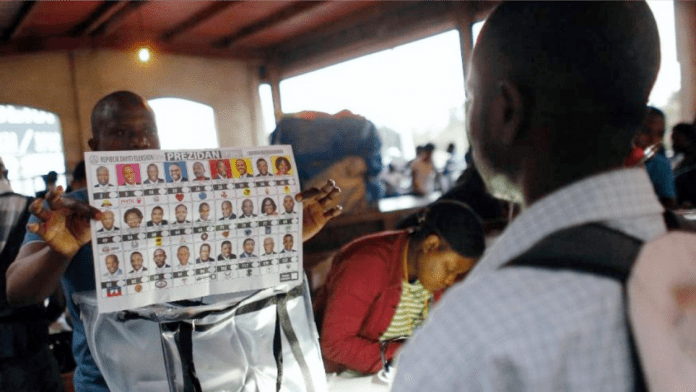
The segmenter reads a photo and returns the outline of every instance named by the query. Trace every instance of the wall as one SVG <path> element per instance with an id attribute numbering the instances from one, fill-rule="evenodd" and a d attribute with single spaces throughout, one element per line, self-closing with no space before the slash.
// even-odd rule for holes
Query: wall
<path id="1" fill-rule="evenodd" d="M 677 52 L 678 58 L 681 68 L 681 118 L 685 121 L 690 121 L 695 120 L 696 114 L 696 7 L 696 3 L 681 1 L 675 1 L 674 5 L 677 46 Z"/>
<path id="2" fill-rule="evenodd" d="M 0 103 L 31 106 L 56 113 L 60 117 L 63 129 L 66 164 L 70 169 L 81 159 L 84 151 L 89 151 L 87 141 L 90 137 L 90 115 L 92 107 L 104 95 L 117 90 L 131 90 L 148 99 L 167 97 L 175 97 L 192 100 L 211 106 L 215 110 L 220 146 L 247 146 L 261 144 L 263 136 L 261 122 L 256 65 L 245 62 L 154 53 L 150 62 L 144 65 L 138 62 L 134 53 L 105 50 L 82 50 L 73 52 L 43 53 L 0 58 Z"/>
<path id="3" fill-rule="evenodd" d="M 68 58 L 65 53 L 45 53 L 41 54 L 6 57 L 0 57 L 0 103 L 20 105 L 33 107 L 55 113 L 59 116 L 63 130 L 63 140 L 66 147 L 66 162 L 69 169 L 79 160 L 82 152 L 81 148 L 79 126 L 75 113 L 75 99 Z"/>

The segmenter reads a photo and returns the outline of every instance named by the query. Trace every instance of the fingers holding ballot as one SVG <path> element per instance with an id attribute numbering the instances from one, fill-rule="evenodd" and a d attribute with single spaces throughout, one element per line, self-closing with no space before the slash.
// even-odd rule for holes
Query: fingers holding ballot
<path id="1" fill-rule="evenodd" d="M 85 203 L 72 199 L 63 196 L 64 190 L 60 186 L 48 193 L 44 199 L 40 198 L 34 200 L 30 207 L 31 212 L 39 218 L 40 223 L 31 223 L 27 225 L 28 231 L 38 234 L 53 250 L 67 257 L 72 257 L 86 244 L 91 240 L 90 225 L 92 219 L 101 219 L 101 212 Z"/>
<path id="2" fill-rule="evenodd" d="M 342 211 L 342 206 L 336 204 L 337 198 L 341 191 L 336 185 L 333 180 L 328 180 L 326 184 L 320 188 L 315 187 L 304 191 L 296 195 L 295 200 L 303 203 L 303 241 L 307 241 L 315 235 L 332 219 L 340 215 Z"/>

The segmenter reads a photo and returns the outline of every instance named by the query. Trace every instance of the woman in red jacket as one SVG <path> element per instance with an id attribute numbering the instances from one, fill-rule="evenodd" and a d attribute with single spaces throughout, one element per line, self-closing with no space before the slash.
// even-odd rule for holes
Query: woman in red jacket
<path id="1" fill-rule="evenodd" d="M 441 201 L 431 206 L 421 218 L 417 227 L 409 230 L 385 232 L 360 238 L 343 247 L 335 257 L 325 285 L 319 292 L 315 301 L 315 310 L 320 327 L 320 340 L 326 371 L 332 373 L 347 370 L 360 374 L 376 373 L 382 366 L 380 351 L 381 342 L 399 336 L 410 336 L 415 328 L 426 318 L 433 301 L 433 295 L 452 285 L 458 277 L 469 271 L 484 251 L 484 236 L 480 220 L 472 210 L 462 203 L 454 201 Z M 386 359 L 391 360 L 400 344 L 390 344 L 386 352 Z"/>

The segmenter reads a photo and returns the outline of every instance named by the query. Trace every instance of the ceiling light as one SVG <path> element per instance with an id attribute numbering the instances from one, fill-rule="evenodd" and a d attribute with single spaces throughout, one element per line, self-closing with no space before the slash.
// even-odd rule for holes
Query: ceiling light
<path id="1" fill-rule="evenodd" d="M 150 52 L 148 48 L 144 47 L 138 50 L 138 57 L 140 61 L 144 63 L 149 61 L 150 59 Z"/>

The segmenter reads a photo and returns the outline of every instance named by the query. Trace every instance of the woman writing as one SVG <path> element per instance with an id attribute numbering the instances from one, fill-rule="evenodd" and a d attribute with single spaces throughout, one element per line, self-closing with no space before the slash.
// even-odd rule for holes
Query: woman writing
<path id="1" fill-rule="evenodd" d="M 456 279 L 470 270 L 484 251 L 484 238 L 480 219 L 465 204 L 454 201 L 441 201 L 431 206 L 421 218 L 417 227 L 409 230 L 380 233 L 360 238 L 343 247 L 336 256 L 324 287 L 317 294 L 315 309 L 320 326 L 320 342 L 327 373 L 349 370 L 361 374 L 375 373 L 381 368 L 380 343 L 391 338 L 410 335 L 427 316 L 433 301 L 433 295 L 452 285 Z M 391 344 L 386 351 L 386 359 L 391 360 L 400 344 Z"/>

